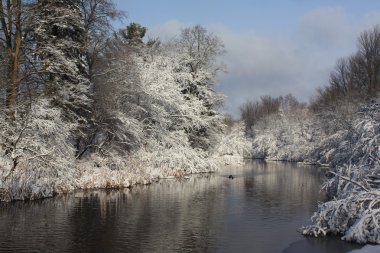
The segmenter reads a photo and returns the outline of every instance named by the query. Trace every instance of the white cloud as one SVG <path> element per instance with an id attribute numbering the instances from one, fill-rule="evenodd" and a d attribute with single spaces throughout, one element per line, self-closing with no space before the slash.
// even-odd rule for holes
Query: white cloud
<path id="1" fill-rule="evenodd" d="M 354 52 L 356 44 L 356 37 L 360 31 L 380 21 L 378 13 L 369 14 L 360 24 L 353 25 L 349 23 L 346 13 L 342 8 L 327 8 L 314 10 L 306 14 L 299 19 L 299 24 L 287 38 L 267 37 L 260 36 L 251 31 L 241 32 L 235 32 L 221 25 L 210 25 L 205 27 L 218 35 L 224 41 L 227 52 L 223 60 L 228 65 L 228 73 L 220 76 L 220 84 L 218 89 L 226 94 L 228 98 L 227 104 L 229 113 L 238 116 L 238 107 L 249 99 L 257 99 L 261 96 L 266 95 L 278 96 L 291 93 L 302 101 L 308 101 L 315 92 L 316 88 L 327 84 L 329 75 L 339 57 L 344 57 Z M 184 24 L 177 21 L 169 21 L 163 24 L 150 28 L 150 35 L 158 36 L 164 40 L 171 39 L 178 35 L 181 29 L 193 24 Z"/>
<path id="2" fill-rule="evenodd" d="M 299 34 L 300 40 L 315 46 L 320 47 L 330 48 L 346 46 L 350 43 L 349 39 L 351 38 L 352 32 L 352 28 L 349 23 L 345 12 L 343 8 L 339 7 L 333 8 L 327 8 L 317 9 L 310 12 L 301 17 L 300 21 Z"/>
<path id="3" fill-rule="evenodd" d="M 181 30 L 182 29 L 188 26 L 190 26 L 175 20 L 171 20 L 161 24 L 159 24 L 153 27 L 148 27 L 147 37 L 151 37 L 154 38 L 158 37 L 163 41 L 167 41 L 171 40 L 177 36 L 178 36 Z"/>

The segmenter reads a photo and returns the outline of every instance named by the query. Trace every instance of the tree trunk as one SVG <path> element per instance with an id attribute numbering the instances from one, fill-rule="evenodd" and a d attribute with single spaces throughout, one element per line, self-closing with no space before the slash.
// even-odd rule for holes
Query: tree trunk
<path id="1" fill-rule="evenodd" d="M 8 66 L 7 77 L 8 83 L 6 91 L 6 105 L 8 120 L 14 123 L 16 115 L 17 100 L 20 84 L 20 67 L 21 61 L 22 39 L 22 35 L 21 12 L 22 14 L 21 0 L 13 0 L 12 3 L 8 0 L 6 8 L 7 10 L 7 15 L 5 15 L 3 6 L 0 3 L 0 17 L 1 25 L 6 41 L 6 46 L 8 53 Z M 13 27 L 15 28 L 14 35 L 14 40 L 12 37 Z M 5 17 L 7 16 L 7 22 Z"/>

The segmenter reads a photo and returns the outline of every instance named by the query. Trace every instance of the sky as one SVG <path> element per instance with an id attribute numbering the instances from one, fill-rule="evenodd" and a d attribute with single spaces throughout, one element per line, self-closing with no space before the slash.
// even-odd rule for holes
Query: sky
<path id="1" fill-rule="evenodd" d="M 363 30 L 372 28 L 376 24 L 380 24 L 380 0 L 249 0 L 115 0 L 119 9 L 123 10 L 128 14 L 125 22 L 116 26 L 124 26 L 131 22 L 139 23 L 148 28 L 147 36 L 158 37 L 164 41 L 172 39 L 180 33 L 181 29 L 199 24 L 220 37 L 225 44 L 226 53 L 221 59 L 227 67 L 227 72 L 219 74 L 217 90 L 227 96 L 225 111 L 238 118 L 240 106 L 249 100 L 256 100 L 265 95 L 278 96 L 291 93 L 302 102 L 308 102 L 316 93 L 316 89 L 328 84 L 329 75 L 339 58 L 348 56 L 355 52 L 357 43 L 357 38 Z"/>

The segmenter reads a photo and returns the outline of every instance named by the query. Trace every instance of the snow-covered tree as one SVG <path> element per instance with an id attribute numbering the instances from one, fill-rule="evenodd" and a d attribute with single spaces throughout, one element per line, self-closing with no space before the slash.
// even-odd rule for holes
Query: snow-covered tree
<path id="1" fill-rule="evenodd" d="M 196 26 L 183 29 L 179 38 L 175 43 L 174 47 L 177 49 L 176 56 L 181 59 L 181 71 L 189 73 L 188 78 L 179 82 L 182 88 L 182 92 L 186 98 L 193 96 L 200 100 L 203 104 L 205 109 L 202 113 L 207 121 L 207 127 L 195 129 L 188 129 L 188 133 L 193 147 L 200 148 L 207 150 L 218 142 L 218 136 L 221 132 L 222 118 L 218 110 L 223 103 L 224 97 L 215 92 L 214 87 L 216 80 L 216 76 L 219 71 L 223 70 L 224 66 L 219 62 L 219 58 L 224 52 L 224 46 L 220 38 L 199 25 Z"/>
<path id="2" fill-rule="evenodd" d="M 245 124 L 242 122 L 235 122 L 228 128 L 224 129 L 224 133 L 221 138 L 220 142 L 214 148 L 213 154 L 215 161 L 219 164 L 225 165 L 228 164 L 232 164 L 236 165 L 242 163 L 243 158 L 251 158 L 252 146 L 252 141 L 246 137 L 245 132 Z"/>
<path id="3" fill-rule="evenodd" d="M 57 106 L 63 109 L 64 116 L 67 120 L 84 122 L 83 116 L 89 113 L 91 102 L 89 98 L 89 88 L 90 84 L 88 76 L 88 65 L 86 61 L 86 36 L 79 6 L 79 1 L 49 0 L 40 0 L 36 9 L 35 26 L 35 34 L 37 41 L 36 55 L 37 55 L 40 70 L 43 75 L 45 94 L 52 100 L 52 106 Z"/>
<path id="4" fill-rule="evenodd" d="M 15 120 L 10 123 L 2 122 L 0 137 L 2 172 L 0 178 L 3 200 L 38 198 L 51 196 L 55 193 L 73 190 L 75 186 L 76 171 L 74 166 L 75 150 L 74 146 L 85 123 L 84 117 L 90 110 L 88 70 L 85 59 L 85 49 L 83 27 L 77 1 L 41 1 L 34 7 L 33 32 L 36 39 L 34 56 L 26 55 L 40 76 L 34 80 L 38 83 L 34 91 L 28 91 L 28 95 L 35 94 L 36 96 L 30 96 L 27 103 L 18 108 L 18 112 L 15 116 Z M 24 88 L 28 90 L 32 87 L 27 84 Z M 0 114 L 0 118 L 5 118 L 4 114 Z M 38 76 L 34 72 L 32 76 Z"/>
<path id="5" fill-rule="evenodd" d="M 23 38 L 22 16 L 23 8 L 21 0 L 15 1 L 0 1 L 0 39 L 1 37 L 0 43 L 7 53 L 3 55 L 3 62 L 7 67 L 5 73 L 5 79 L 7 79 L 6 90 L 6 103 L 8 119 L 14 121 L 16 116 L 17 98 L 20 85 L 20 74 Z"/>
<path id="6" fill-rule="evenodd" d="M 189 172 L 204 170 L 212 166 L 205 161 L 200 162 L 208 157 L 209 153 L 198 148 L 192 141 L 194 133 L 199 133 L 208 129 L 207 136 L 197 135 L 198 140 L 203 137 L 210 144 L 210 135 L 215 128 L 219 131 L 214 137 L 214 144 L 217 144 L 223 127 L 222 115 L 208 106 L 220 97 L 208 87 L 208 82 L 214 77 L 204 69 L 199 69 L 197 75 L 198 80 L 194 79 L 194 73 L 190 72 L 188 63 L 189 57 L 179 50 L 173 50 L 172 45 L 162 45 L 156 40 L 143 44 L 142 39 L 146 29 L 137 24 L 131 24 L 127 29 L 120 32 L 115 38 L 109 52 L 111 61 L 105 61 L 107 67 L 105 71 L 97 77 L 95 89 L 98 109 L 100 131 L 94 145 L 112 153 L 116 151 L 120 155 L 126 155 L 126 151 L 131 152 L 130 156 L 136 155 L 154 168 L 165 168 L 169 172 L 175 170 L 183 170 Z M 209 94 L 209 99 L 184 91 L 191 82 L 203 82 L 203 92 Z"/>
<path id="7" fill-rule="evenodd" d="M 0 200 L 31 199 L 51 196 L 56 193 L 69 191 L 79 187 L 123 187 L 138 183 L 149 183 L 156 177 L 181 176 L 189 173 L 212 171 L 216 169 L 217 160 L 222 156 L 231 154 L 231 146 L 235 149 L 232 156 L 242 158 L 246 145 L 241 124 L 227 134 L 222 115 L 217 111 L 222 99 L 213 89 L 220 65 L 215 59 L 221 52 L 222 45 L 217 37 L 198 27 L 198 53 L 192 54 L 186 46 L 179 44 L 171 45 L 161 44 L 158 39 L 144 43 L 143 39 L 146 29 L 138 24 L 132 24 L 107 41 L 106 46 L 101 52 L 89 52 L 89 44 L 94 42 L 92 35 L 95 23 L 91 23 L 91 14 L 107 13 L 110 1 L 97 0 L 89 1 L 40 0 L 34 8 L 32 47 L 36 53 L 28 55 L 28 60 L 35 71 L 30 75 L 33 79 L 33 85 L 25 86 L 25 90 L 32 94 L 23 109 L 17 114 L 15 124 L 0 120 L 0 166 L 5 169 L 0 172 Z M 84 149 L 81 136 L 85 131 L 89 140 Z M 91 80 L 95 84 L 91 89 L 88 63 L 93 64 Z M 97 54 L 95 62 L 88 59 L 91 53 Z M 107 18 L 96 25 L 107 27 Z M 5 111 L 0 111 L 0 119 L 5 118 Z"/>
<path id="8" fill-rule="evenodd" d="M 72 191 L 76 186 L 76 172 L 74 163 L 75 157 L 75 149 L 67 140 L 71 138 L 72 130 L 78 127 L 74 124 L 69 124 L 63 120 L 61 109 L 52 107 L 50 101 L 46 99 L 40 99 L 33 103 L 28 111 L 17 117 L 14 123 L 10 123 L 4 120 L 0 120 L 0 165 L 1 169 L 0 174 L 0 201 L 5 201 L 31 199 L 35 199 L 54 196 L 52 194 Z M 5 118 L 4 111 L 0 111 L 0 119 Z"/>
<path id="9" fill-rule="evenodd" d="M 85 139 L 87 133 L 87 129 L 91 127 L 90 122 L 92 107 L 92 101 L 90 89 L 89 71 L 87 59 L 87 35 L 84 27 L 84 23 L 79 5 L 79 1 L 75 0 L 69 1 L 58 0 L 54 1 L 50 0 L 40 0 L 35 8 L 36 12 L 34 23 L 34 30 L 36 41 L 36 63 L 42 78 L 43 88 L 43 93 L 51 102 L 52 107 L 61 108 L 64 121 L 69 123 L 78 122 L 78 127 L 74 130 L 70 141 L 76 146 L 79 158 L 86 148 Z"/>

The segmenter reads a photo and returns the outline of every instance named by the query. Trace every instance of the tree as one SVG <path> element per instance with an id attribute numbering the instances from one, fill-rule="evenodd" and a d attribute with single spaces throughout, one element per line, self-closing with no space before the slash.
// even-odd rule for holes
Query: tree
<path id="1" fill-rule="evenodd" d="M 5 189 L 5 198 L 9 200 L 15 199 L 36 198 L 51 196 L 55 193 L 72 190 L 75 184 L 73 180 L 76 172 L 74 164 L 76 147 L 81 132 L 85 126 L 85 119 L 90 109 L 88 69 L 85 57 L 86 53 L 86 39 L 78 1 L 49 0 L 40 0 L 36 4 L 32 2 L 29 11 L 33 11 L 33 15 L 24 11 L 21 17 L 16 7 L 23 7 L 25 11 L 28 5 L 21 5 L 21 1 L 13 1 L 11 8 L 7 12 L 7 19 L 15 11 L 16 15 L 7 27 L 12 44 L 8 50 L 10 54 L 0 55 L 6 61 L 11 61 L 13 65 L 7 64 L 11 69 L 14 76 L 10 78 L 12 86 L 7 86 L 7 95 L 15 96 L 7 99 L 7 107 L 12 109 L 12 99 L 17 100 L 17 113 L 6 117 L 13 117 L 12 122 L 4 122 L 4 113 L 0 110 L 0 149 L 1 157 L 0 162 L 3 169 L 0 176 L 1 187 Z M 28 94 L 33 92 L 39 96 L 23 106 L 25 98 L 19 95 Z M 30 25 L 17 24 L 18 19 L 27 20 Z M 24 80 L 30 79 L 37 84 L 32 87 Z M 0 70 L 10 73 L 9 68 Z M 6 48 L 6 44 L 1 43 L 1 47 Z M 31 76 L 20 76 L 25 73 Z"/>
<path id="2" fill-rule="evenodd" d="M 208 31 L 203 27 L 199 25 L 192 27 L 183 29 L 179 39 L 177 42 L 179 52 L 184 64 L 188 68 L 188 72 L 192 75 L 192 79 L 185 83 L 183 89 L 183 94 L 191 94 L 196 96 L 204 102 L 207 107 L 211 109 L 221 104 L 221 100 L 216 99 L 215 92 L 211 89 L 215 83 L 216 74 L 224 68 L 223 64 L 219 63 L 217 58 L 223 54 L 224 54 L 224 45 L 219 37 Z"/>
<path id="3" fill-rule="evenodd" d="M 142 45 L 143 43 L 143 41 L 142 40 L 146 33 L 146 28 L 136 23 L 132 23 L 126 28 L 127 34 L 126 34 L 128 41 L 129 45 L 138 47 Z"/>
<path id="4" fill-rule="evenodd" d="M 354 54 L 348 57 L 339 59 L 334 70 L 331 72 L 330 77 L 329 84 L 325 87 L 318 89 L 318 94 L 311 105 L 312 108 L 316 111 L 322 111 L 326 108 L 332 108 L 339 103 L 343 103 L 347 100 L 359 102 L 363 100 L 372 97 L 377 94 L 380 86 L 380 26 L 376 25 L 371 29 L 363 31 L 358 38 L 358 49 Z"/>
<path id="5" fill-rule="evenodd" d="M 146 30 L 142 26 L 132 23 L 125 29 L 119 30 L 108 42 L 107 48 L 99 59 L 98 63 L 94 67 L 97 73 L 93 78 L 94 88 L 94 108 L 95 130 L 91 141 L 96 150 L 105 149 L 115 150 L 123 154 L 127 151 L 139 148 L 140 142 L 140 126 L 136 125 L 141 118 L 142 111 L 140 107 L 140 103 L 144 87 L 141 83 L 140 78 L 141 73 L 137 65 L 136 60 L 141 56 L 139 52 L 145 49 L 141 39 L 144 33 L 136 35 L 142 43 L 131 43 L 130 40 L 137 40 L 132 36 L 138 32 L 128 32 L 134 29 L 130 27 L 138 27 L 139 29 Z M 129 124 L 129 129 L 125 127 Z"/>
<path id="6" fill-rule="evenodd" d="M 224 53 L 224 45 L 219 37 L 208 31 L 203 27 L 197 24 L 196 26 L 188 28 L 183 29 L 181 32 L 180 38 L 178 42 L 182 51 L 188 55 L 191 58 L 188 63 L 188 67 L 190 68 L 190 72 L 195 74 L 203 68 L 210 68 L 214 72 L 221 69 L 222 66 L 216 65 L 216 58 Z"/>
<path id="7" fill-rule="evenodd" d="M 86 36 L 86 41 L 87 53 L 86 57 L 89 68 L 90 79 L 92 77 L 94 65 L 97 62 L 108 46 L 108 41 L 111 35 L 114 30 L 112 22 L 119 19 L 123 19 L 126 15 L 125 13 L 117 9 L 114 2 L 111 0 L 79 0 L 82 17 L 84 24 L 84 29 Z"/>
<path id="8" fill-rule="evenodd" d="M 329 233 L 340 234 L 343 240 L 351 241 L 359 243 L 378 243 L 380 234 L 377 228 L 379 222 L 379 218 L 380 211 L 379 206 L 380 198 L 378 193 L 380 168 L 378 147 L 380 143 L 380 130 L 379 123 L 380 113 L 379 98 L 365 103 L 356 114 L 354 125 L 354 141 L 349 151 L 349 155 L 345 161 L 345 165 L 339 166 L 329 172 L 330 176 L 327 181 L 323 184 L 323 189 L 329 192 L 331 199 L 327 202 L 318 205 L 318 210 L 312 217 L 313 224 L 303 228 L 301 232 L 305 235 L 316 236 L 324 236 Z M 347 145 L 347 140 L 341 143 L 340 148 Z"/>
<path id="9" fill-rule="evenodd" d="M 245 122 L 246 128 L 246 133 L 250 133 L 251 128 L 259 121 L 271 115 L 279 112 L 280 106 L 281 104 L 285 105 L 283 97 L 274 98 L 270 96 L 261 96 L 259 101 L 249 101 L 244 104 L 240 107 L 241 119 Z M 297 106 L 292 104 L 298 103 L 292 95 L 287 95 L 285 100 L 288 101 L 289 106 Z"/>
<path id="10" fill-rule="evenodd" d="M 52 98 L 53 104 L 61 106 L 66 112 L 68 119 L 78 119 L 82 115 L 82 111 L 88 110 L 88 89 L 89 85 L 88 72 L 88 66 L 86 62 L 83 58 L 86 54 L 85 33 L 81 20 L 81 16 L 78 3 L 74 1 L 69 2 L 61 0 L 56 1 L 48 0 L 39 0 L 35 31 L 37 42 L 37 52 L 39 56 L 41 69 L 45 76 L 45 91 L 48 96 Z"/>
<path id="11" fill-rule="evenodd" d="M 42 75 L 44 94 L 51 102 L 51 106 L 61 108 L 65 123 L 77 125 L 73 130 L 72 140 L 77 147 L 79 153 L 81 135 L 87 125 L 87 120 L 91 114 L 91 100 L 89 74 L 88 65 L 86 59 L 86 34 L 83 23 L 79 6 L 79 1 L 49 0 L 40 0 L 36 9 L 35 30 L 35 34 L 37 42 L 36 50 L 38 67 Z"/>
<path id="12" fill-rule="evenodd" d="M 367 30 L 361 33 L 358 40 L 359 47 L 358 50 L 358 54 L 362 60 L 361 62 L 363 66 L 365 72 L 365 76 L 367 84 L 367 88 L 370 93 L 375 91 L 379 89 L 380 83 L 380 26 L 376 24 L 371 30 Z"/>
<path id="13" fill-rule="evenodd" d="M 202 113 L 205 117 L 205 123 L 208 122 L 202 127 L 188 130 L 191 142 L 193 146 L 207 150 L 215 143 L 218 135 L 222 130 L 223 126 L 222 122 L 222 118 L 217 111 L 224 101 L 223 97 L 217 94 L 213 87 L 216 81 L 216 76 L 219 71 L 223 70 L 224 66 L 217 60 L 224 52 L 224 46 L 220 38 L 199 25 L 192 27 L 183 29 L 179 38 L 176 42 L 176 46 L 178 53 L 177 57 L 181 59 L 183 69 L 191 75 L 187 79 L 180 82 L 184 96 L 189 98 L 193 96 L 200 100 L 203 104 L 205 109 Z"/>
<path id="14" fill-rule="evenodd" d="M 349 62 L 350 61 L 345 58 L 340 58 L 337 62 L 336 66 L 334 70 L 330 75 L 330 79 L 329 82 L 332 87 L 334 87 L 334 89 L 338 90 L 343 94 L 347 94 L 348 90 L 349 90 L 351 81 L 350 78 L 350 69 Z"/>
<path id="15" fill-rule="evenodd" d="M 6 105 L 8 118 L 12 123 L 15 119 L 15 117 L 17 102 L 17 98 L 20 85 L 20 69 L 23 43 L 22 32 L 22 15 L 23 9 L 21 0 L 14 0 L 12 1 L 9 0 L 0 2 L 0 30 L 2 34 L 0 42 L 5 49 L 7 53 L 4 58 L 5 64 L 7 67 L 5 79 L 9 81 L 6 87 Z"/>

